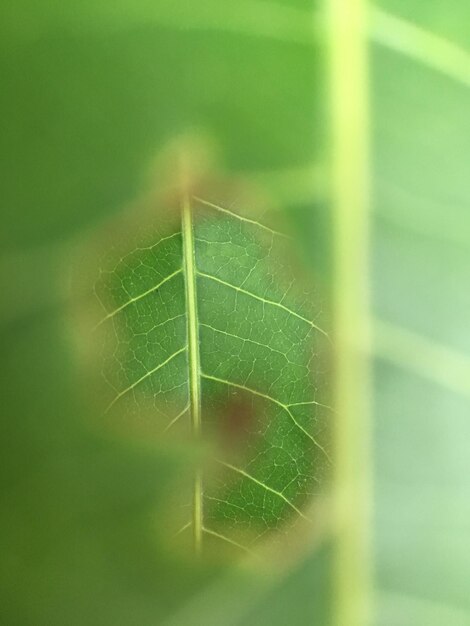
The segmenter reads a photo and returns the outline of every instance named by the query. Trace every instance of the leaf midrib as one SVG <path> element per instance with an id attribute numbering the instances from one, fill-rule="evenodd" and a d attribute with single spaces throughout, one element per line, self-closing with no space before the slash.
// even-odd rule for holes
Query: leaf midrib
<path id="1" fill-rule="evenodd" d="M 187 320 L 188 354 L 188 371 L 191 427 L 193 436 L 197 441 L 201 436 L 201 371 L 200 367 L 198 318 L 196 274 L 195 249 L 191 203 L 188 194 L 184 194 L 182 205 L 183 269 L 185 285 Z M 201 551 L 202 545 L 203 513 L 203 499 L 202 470 L 198 467 L 195 472 L 193 487 L 193 530 L 194 548 L 197 554 Z"/>

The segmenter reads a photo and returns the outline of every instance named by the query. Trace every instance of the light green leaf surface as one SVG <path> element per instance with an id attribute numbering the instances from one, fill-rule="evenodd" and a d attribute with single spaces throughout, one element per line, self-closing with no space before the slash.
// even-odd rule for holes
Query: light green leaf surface
<path id="1" fill-rule="evenodd" d="M 470 438 L 469 405 L 470 346 L 468 278 L 470 274 L 470 186 L 467 167 L 470 150 L 469 108 L 470 104 L 470 39 L 468 5 L 464 2 L 403 2 L 399 0 L 384 0 L 372 15 L 373 59 L 372 95 L 374 129 L 373 260 L 376 364 L 375 411 L 375 535 L 379 625 L 470 624 L 468 581 L 470 577 Z"/>
<path id="2" fill-rule="evenodd" d="M 320 490 L 329 464 L 328 433 L 333 411 L 325 403 L 325 347 L 328 333 L 319 325 L 320 306 L 313 291 L 302 288 L 287 254 L 293 242 L 267 224 L 208 201 L 189 197 L 183 206 L 181 223 L 160 213 L 156 227 L 150 228 L 128 253 L 106 262 L 95 290 L 106 312 L 97 329 L 105 335 L 104 374 L 114 392 L 106 412 L 152 421 L 162 433 L 190 430 L 197 438 L 216 439 L 215 464 L 204 479 L 198 475 L 195 479 L 192 514 L 187 521 L 199 549 L 202 534 L 246 549 L 275 527 L 286 528 L 287 520 L 308 519 L 306 507 Z"/>

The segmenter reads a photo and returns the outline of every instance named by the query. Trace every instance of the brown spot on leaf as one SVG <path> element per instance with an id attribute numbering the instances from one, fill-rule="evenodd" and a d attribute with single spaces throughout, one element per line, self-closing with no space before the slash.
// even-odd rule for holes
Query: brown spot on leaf
<path id="1" fill-rule="evenodd" d="M 238 394 L 231 397 L 227 405 L 225 415 L 221 422 L 223 436 L 230 442 L 235 443 L 246 437 L 249 433 L 253 431 L 253 423 L 255 420 L 254 409 L 252 401 L 242 394 Z"/>

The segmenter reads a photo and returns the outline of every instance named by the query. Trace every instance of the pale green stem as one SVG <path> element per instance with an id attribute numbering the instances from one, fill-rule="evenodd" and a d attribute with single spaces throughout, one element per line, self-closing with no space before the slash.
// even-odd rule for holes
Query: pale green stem
<path id="1" fill-rule="evenodd" d="M 328 0 L 330 68 L 331 72 L 332 194 L 334 229 L 334 260 L 333 293 L 336 359 L 335 407 L 338 415 L 335 427 L 335 520 L 336 524 L 335 595 L 335 626 L 365 626 L 370 623 L 371 571 L 370 540 L 371 470 L 370 439 L 370 379 L 369 346 L 370 340 L 369 269 L 369 143 L 367 19 L 367 0 Z"/>

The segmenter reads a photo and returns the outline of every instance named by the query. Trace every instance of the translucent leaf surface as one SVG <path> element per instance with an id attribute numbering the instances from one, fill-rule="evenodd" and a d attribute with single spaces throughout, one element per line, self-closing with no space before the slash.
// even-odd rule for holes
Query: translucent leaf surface
<path id="1" fill-rule="evenodd" d="M 318 325 L 319 309 L 312 292 L 301 289 L 286 250 L 293 245 L 285 235 L 266 224 L 207 201 L 192 198 L 183 210 L 182 224 L 160 217 L 158 228 L 147 234 L 130 252 L 108 261 L 95 290 L 106 311 L 98 329 L 105 335 L 105 377 L 114 391 L 107 411 L 155 422 L 161 432 L 193 430 L 193 434 L 216 440 L 215 466 L 195 488 L 196 508 L 202 505 L 203 511 L 194 513 L 188 522 L 197 536 L 198 532 L 247 548 L 270 530 L 294 518 L 308 519 L 304 508 L 319 490 L 329 462 L 327 428 L 333 414 L 322 398 L 327 396 L 324 384 L 326 331 Z"/>
<path id="2" fill-rule="evenodd" d="M 468 323 L 470 255 L 470 188 L 467 164 L 470 151 L 470 130 L 468 114 L 470 103 L 470 72 L 468 6 L 465 2 L 404 2 L 392 0 L 380 2 L 381 11 L 372 14 L 376 44 L 373 49 L 374 188 L 373 251 L 374 283 L 374 311 L 378 319 L 376 326 L 375 470 L 377 574 L 379 624 L 469 624 L 470 616 L 468 585 L 470 574 L 470 497 L 469 412 L 470 336 Z"/>

